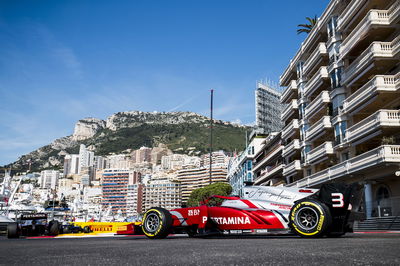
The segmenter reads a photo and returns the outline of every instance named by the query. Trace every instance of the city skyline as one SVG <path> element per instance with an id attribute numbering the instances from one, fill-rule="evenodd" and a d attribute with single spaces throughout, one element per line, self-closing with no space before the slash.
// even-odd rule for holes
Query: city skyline
<path id="1" fill-rule="evenodd" d="M 103 119 L 115 112 L 132 110 L 149 111 L 192 111 L 208 116 L 210 88 L 215 88 L 215 118 L 249 124 L 255 121 L 254 100 L 254 88 L 257 80 L 268 78 L 276 82 L 300 43 L 307 35 L 296 35 L 297 24 L 304 23 L 306 16 L 320 15 L 328 1 L 309 1 L 298 6 L 277 3 L 234 1 L 190 3 L 179 1 L 171 1 L 167 3 L 122 2 L 118 5 L 107 5 L 103 2 L 61 2 L 8 1 L 0 3 L 0 95 L 2 99 L 0 127 L 0 165 L 13 162 L 20 156 L 49 143 L 54 139 L 71 134 L 76 121 L 85 117 L 95 117 Z"/>

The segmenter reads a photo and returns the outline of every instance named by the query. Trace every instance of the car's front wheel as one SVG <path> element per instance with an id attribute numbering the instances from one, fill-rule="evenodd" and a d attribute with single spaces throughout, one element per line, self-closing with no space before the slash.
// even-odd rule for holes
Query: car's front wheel
<path id="1" fill-rule="evenodd" d="M 172 216 L 169 211 L 163 208 L 156 207 L 150 209 L 144 214 L 142 222 L 142 229 L 144 233 L 148 238 L 157 239 L 165 238 L 170 232 L 172 225 Z"/>
<path id="2" fill-rule="evenodd" d="M 326 205 L 316 200 L 309 199 L 305 199 L 294 204 L 290 212 L 289 217 L 289 224 L 293 231 L 297 234 L 303 237 L 318 237 L 323 236 L 331 225 L 332 221 L 329 209 Z"/>

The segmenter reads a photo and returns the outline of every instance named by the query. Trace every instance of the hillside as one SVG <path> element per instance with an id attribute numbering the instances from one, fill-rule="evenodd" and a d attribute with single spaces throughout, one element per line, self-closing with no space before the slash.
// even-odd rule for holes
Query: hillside
<path id="1" fill-rule="evenodd" d="M 30 161 L 32 171 L 51 168 L 55 169 L 63 167 L 63 157 L 69 153 L 78 153 L 80 144 L 83 143 L 98 155 L 106 155 L 114 153 L 123 153 L 130 149 L 137 149 L 143 146 L 153 147 L 163 143 L 176 153 L 182 153 L 194 155 L 200 155 L 206 153 L 209 148 L 209 121 L 207 117 L 191 112 L 172 112 L 152 113 L 133 111 L 113 114 L 105 120 L 92 118 L 81 119 L 76 123 L 73 135 L 57 139 L 52 143 L 20 157 L 17 161 L 11 164 L 13 169 L 23 171 L 27 169 Z M 237 150 L 243 150 L 245 143 L 245 132 L 249 128 L 218 120 L 214 120 L 213 150 L 224 150 L 230 152 Z"/>

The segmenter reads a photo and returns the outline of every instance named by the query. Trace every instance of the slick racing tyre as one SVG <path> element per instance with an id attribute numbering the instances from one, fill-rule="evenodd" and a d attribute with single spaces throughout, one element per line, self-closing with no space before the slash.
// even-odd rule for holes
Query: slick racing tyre
<path id="1" fill-rule="evenodd" d="M 49 223 L 49 235 L 52 236 L 56 236 L 60 234 L 59 226 L 59 222 L 55 220 Z"/>
<path id="2" fill-rule="evenodd" d="M 144 214 L 142 222 L 142 229 L 144 234 L 149 238 L 154 239 L 158 239 L 165 238 L 170 232 L 172 225 L 172 217 L 169 211 L 163 208 L 156 207 L 150 209 Z"/>
<path id="3" fill-rule="evenodd" d="M 19 238 L 18 224 L 16 223 L 11 223 L 7 225 L 7 237 L 10 238 Z"/>
<path id="4" fill-rule="evenodd" d="M 306 199 L 299 202 L 295 203 L 290 212 L 289 217 L 289 225 L 294 232 L 299 235 L 303 237 L 319 237 L 324 235 L 332 223 L 332 219 L 328 207 L 324 204 L 316 200 Z"/>

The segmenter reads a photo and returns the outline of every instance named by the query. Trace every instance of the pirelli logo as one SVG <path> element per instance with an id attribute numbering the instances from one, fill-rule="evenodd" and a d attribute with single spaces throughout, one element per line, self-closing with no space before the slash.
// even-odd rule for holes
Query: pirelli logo
<path id="1" fill-rule="evenodd" d="M 92 225 L 90 226 L 92 231 L 95 232 L 104 232 L 113 231 L 113 225 Z"/>

